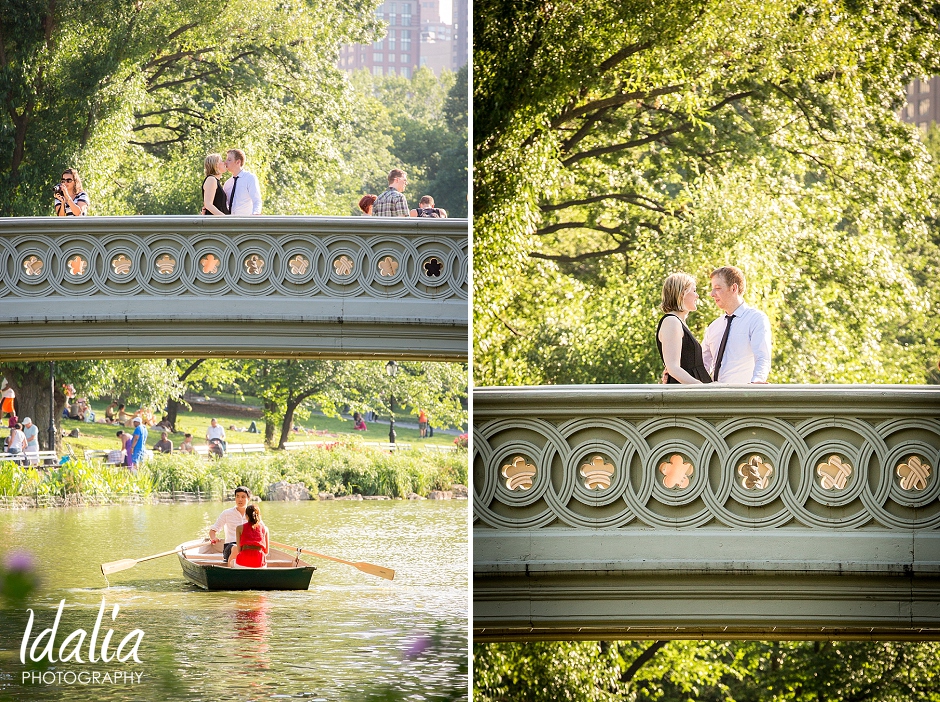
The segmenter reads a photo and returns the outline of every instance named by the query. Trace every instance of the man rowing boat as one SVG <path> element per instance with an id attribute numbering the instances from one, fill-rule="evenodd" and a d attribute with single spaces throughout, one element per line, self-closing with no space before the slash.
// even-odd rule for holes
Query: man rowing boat
<path id="1" fill-rule="evenodd" d="M 246 511 L 251 495 L 250 490 L 246 487 L 240 486 L 235 489 L 234 495 L 236 506 L 223 511 L 209 531 L 209 537 L 212 543 L 217 543 L 216 537 L 220 528 L 224 528 L 223 563 L 227 565 L 232 549 L 236 543 L 236 530 L 247 522 Z"/>

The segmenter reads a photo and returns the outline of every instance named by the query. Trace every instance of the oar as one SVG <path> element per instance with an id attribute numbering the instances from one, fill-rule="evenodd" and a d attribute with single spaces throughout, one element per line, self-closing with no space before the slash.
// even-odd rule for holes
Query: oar
<path id="1" fill-rule="evenodd" d="M 101 564 L 101 572 L 106 576 L 110 574 L 132 568 L 141 562 L 155 559 L 163 557 L 202 546 L 205 542 L 204 541 L 184 549 L 177 548 L 173 550 L 137 559 L 124 559 L 112 562 Z"/>
<path id="2" fill-rule="evenodd" d="M 284 549 L 300 552 L 309 555 L 341 563 L 352 566 L 365 573 L 390 580 L 394 580 L 395 570 L 366 562 L 353 562 L 327 555 L 271 541 L 271 545 Z"/>

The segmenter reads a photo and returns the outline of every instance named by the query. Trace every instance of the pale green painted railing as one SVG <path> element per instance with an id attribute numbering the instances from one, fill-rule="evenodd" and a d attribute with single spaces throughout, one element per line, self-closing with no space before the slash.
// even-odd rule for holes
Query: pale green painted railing
<path id="1" fill-rule="evenodd" d="M 717 636 L 728 637 L 859 636 L 940 637 L 940 388 L 897 386 L 757 386 L 737 387 L 593 386 L 477 389 L 474 393 L 474 622 L 479 639 L 621 636 Z"/>
<path id="2" fill-rule="evenodd" d="M 293 217 L 191 217 L 9 218 L 0 221 L 0 360 L 111 356 L 300 356 L 456 360 L 466 360 L 468 339 L 468 220 Z"/>

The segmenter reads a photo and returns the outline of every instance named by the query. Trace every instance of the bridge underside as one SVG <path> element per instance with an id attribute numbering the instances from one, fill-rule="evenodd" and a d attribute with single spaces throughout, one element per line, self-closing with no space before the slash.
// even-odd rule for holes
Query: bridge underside
<path id="1" fill-rule="evenodd" d="M 474 561 L 474 641 L 605 639 L 855 639 L 940 640 L 940 539 L 935 535 L 821 535 L 798 529 L 785 533 L 751 533 L 727 530 L 702 530 L 695 534 L 632 533 L 628 535 L 559 529 L 557 534 L 499 535 L 477 528 L 474 539 Z"/>
<path id="2" fill-rule="evenodd" d="M 467 360 L 467 324 L 450 321 L 466 315 L 466 303 L 396 301 L 391 307 L 395 316 L 381 316 L 382 304 L 375 301 L 318 301 L 263 298 L 212 300 L 179 297 L 163 299 L 58 301 L 54 307 L 47 304 L 41 311 L 32 308 L 44 303 L 30 300 L 3 301 L 0 316 L 0 361 L 154 357 L 334 358 L 458 361 Z"/>

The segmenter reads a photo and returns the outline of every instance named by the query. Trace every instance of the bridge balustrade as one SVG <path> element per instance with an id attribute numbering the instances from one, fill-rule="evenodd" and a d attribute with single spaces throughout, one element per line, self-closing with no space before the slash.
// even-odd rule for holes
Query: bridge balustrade
<path id="1" fill-rule="evenodd" d="M 464 219 L 433 220 L 356 217 L 142 217 L 14 218 L 0 219 L 0 360 L 112 357 L 200 357 L 205 356 L 375 358 L 463 361 L 468 357 L 468 222 Z"/>
<path id="2" fill-rule="evenodd" d="M 940 388 L 927 386 L 737 386 L 699 388 L 649 385 L 475 389 L 473 396 L 473 563 L 475 640 L 646 638 L 940 638 Z"/>

